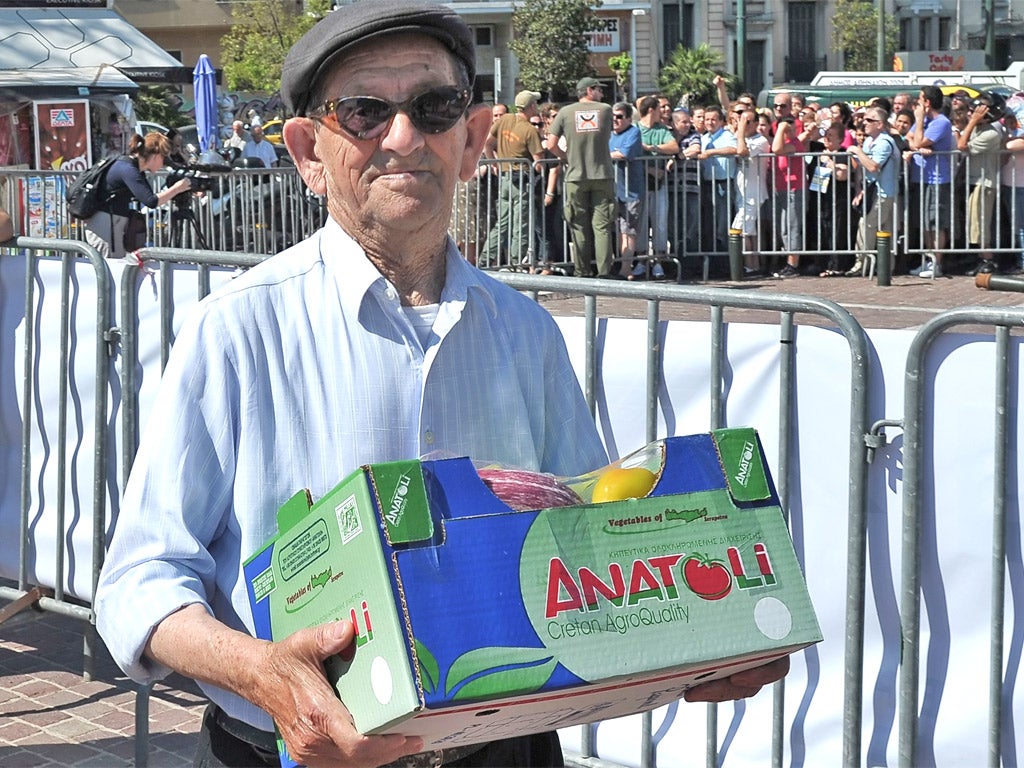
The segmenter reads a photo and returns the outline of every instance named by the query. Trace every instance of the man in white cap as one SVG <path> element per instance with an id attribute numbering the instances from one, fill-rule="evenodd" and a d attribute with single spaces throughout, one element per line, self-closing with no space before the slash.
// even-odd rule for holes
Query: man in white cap
<path id="1" fill-rule="evenodd" d="M 516 112 L 499 117 L 492 125 L 484 147 L 485 156 L 490 159 L 498 158 L 499 184 L 497 224 L 490 229 L 483 253 L 485 261 L 489 266 L 527 264 L 535 259 L 537 238 L 533 234 L 537 229 L 534 200 L 544 150 L 539 133 L 529 120 L 538 115 L 537 104 L 540 94 L 532 91 L 521 91 L 515 98 Z"/>
<path id="2" fill-rule="evenodd" d="M 196 680 L 212 703 L 203 717 L 196 766 L 279 766 L 274 725 L 294 762 L 310 766 L 561 766 L 558 736 L 550 732 L 425 754 L 419 736 L 360 734 L 325 673 L 324 660 L 354 649 L 355 628 L 348 619 L 327 622 L 275 642 L 257 639 L 241 563 L 276 532 L 276 510 L 303 487 L 320 499 L 359 465 L 418 458 L 432 450 L 571 477 L 608 463 L 555 321 L 539 305 L 467 264 L 447 232 L 455 185 L 472 177 L 489 130 L 489 110 L 471 104 L 476 55 L 471 29 L 450 8 L 423 0 L 381 0 L 342 5 L 315 25 L 288 53 L 282 71 L 281 97 L 292 114 L 282 133 L 299 172 L 313 193 L 326 196 L 328 222 L 311 237 L 234 279 L 196 308 L 179 331 L 146 429 L 125 490 L 94 602 L 99 631 L 118 664 L 140 684 L 159 680 L 172 670 Z M 750 695 L 788 670 L 786 660 L 689 689 L 687 699 L 711 700 Z"/>

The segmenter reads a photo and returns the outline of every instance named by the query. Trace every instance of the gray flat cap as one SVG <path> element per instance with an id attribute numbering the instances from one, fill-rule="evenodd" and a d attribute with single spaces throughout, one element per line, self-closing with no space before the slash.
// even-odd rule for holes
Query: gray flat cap
<path id="1" fill-rule="evenodd" d="M 426 0 L 357 0 L 328 13 L 292 46 L 283 64 L 281 86 L 281 95 L 286 107 L 295 115 L 304 115 L 310 107 L 309 99 L 321 76 L 337 55 L 350 46 L 385 35 L 406 32 L 416 32 L 434 37 L 448 47 L 456 57 L 465 63 L 471 84 L 475 76 L 475 50 L 473 33 L 459 15 L 445 6 Z"/>

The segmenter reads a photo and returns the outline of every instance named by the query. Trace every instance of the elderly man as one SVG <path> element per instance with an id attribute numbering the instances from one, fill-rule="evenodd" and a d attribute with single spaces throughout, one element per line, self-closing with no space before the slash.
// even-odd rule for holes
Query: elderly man
<path id="1" fill-rule="evenodd" d="M 342 6 L 312 28 L 290 51 L 283 66 L 282 98 L 295 117 L 285 124 L 284 139 L 310 190 L 326 197 L 329 221 L 309 239 L 250 270 L 204 302 L 181 328 L 161 383 L 160 402 L 147 427 L 129 480 L 96 595 L 97 626 L 116 660 L 136 681 L 151 682 L 174 670 L 197 680 L 212 703 L 204 718 L 195 765 L 277 765 L 274 723 L 294 760 L 307 766 L 379 766 L 422 751 L 419 737 L 360 735 L 324 673 L 323 661 L 353 646 L 354 630 L 348 619 L 327 623 L 273 643 L 255 639 L 241 563 L 274 532 L 277 508 L 304 486 L 318 499 L 360 464 L 414 458 L 436 450 L 566 475 L 604 465 L 605 456 L 555 323 L 537 304 L 489 278 L 462 259 L 446 231 L 456 182 L 472 176 L 490 126 L 487 107 L 470 107 L 475 60 L 472 32 L 452 10 L 421 0 L 383 0 Z M 522 766 L 561 765 L 557 735 L 548 733 L 413 757 L 398 765 Z M 786 671 L 786 662 L 694 688 L 687 694 L 708 700 L 749 694 Z"/>
<path id="2" fill-rule="evenodd" d="M 244 126 L 242 120 L 235 120 L 232 124 L 232 134 L 224 143 L 225 148 L 232 148 L 236 149 L 240 152 L 245 148 L 247 141 L 244 130 Z"/>
<path id="3" fill-rule="evenodd" d="M 262 162 L 264 166 L 268 168 L 273 167 L 277 164 L 277 156 L 273 146 L 270 142 L 264 140 L 262 125 L 253 125 L 251 128 L 251 140 L 246 143 L 242 151 L 241 157 L 257 159 Z"/>

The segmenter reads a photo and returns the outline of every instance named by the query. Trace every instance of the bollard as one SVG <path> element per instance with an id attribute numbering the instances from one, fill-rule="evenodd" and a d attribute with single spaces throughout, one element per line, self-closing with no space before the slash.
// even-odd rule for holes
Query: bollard
<path id="1" fill-rule="evenodd" d="M 877 248 L 876 267 L 877 271 L 876 276 L 878 286 L 890 286 L 892 273 L 892 234 L 889 232 L 878 231 L 876 240 Z"/>
<path id="2" fill-rule="evenodd" d="M 975 278 L 975 283 L 977 287 L 989 290 L 999 290 L 1019 292 L 1024 292 L 1024 280 L 1017 278 L 996 275 L 994 274 L 977 274 Z"/>
<path id="3" fill-rule="evenodd" d="M 741 281 L 743 278 L 743 243 L 742 230 L 730 227 L 729 234 L 728 250 L 730 281 Z"/>

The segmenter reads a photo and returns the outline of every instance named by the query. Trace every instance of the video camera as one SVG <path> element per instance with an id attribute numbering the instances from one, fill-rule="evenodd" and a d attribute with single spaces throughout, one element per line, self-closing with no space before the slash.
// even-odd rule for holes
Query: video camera
<path id="1" fill-rule="evenodd" d="M 166 186 L 171 187 L 181 179 L 188 178 L 191 182 L 191 192 L 203 192 L 212 190 L 215 185 L 215 180 L 210 174 L 211 168 L 196 164 L 190 164 L 184 167 L 172 167 L 167 176 Z"/>

